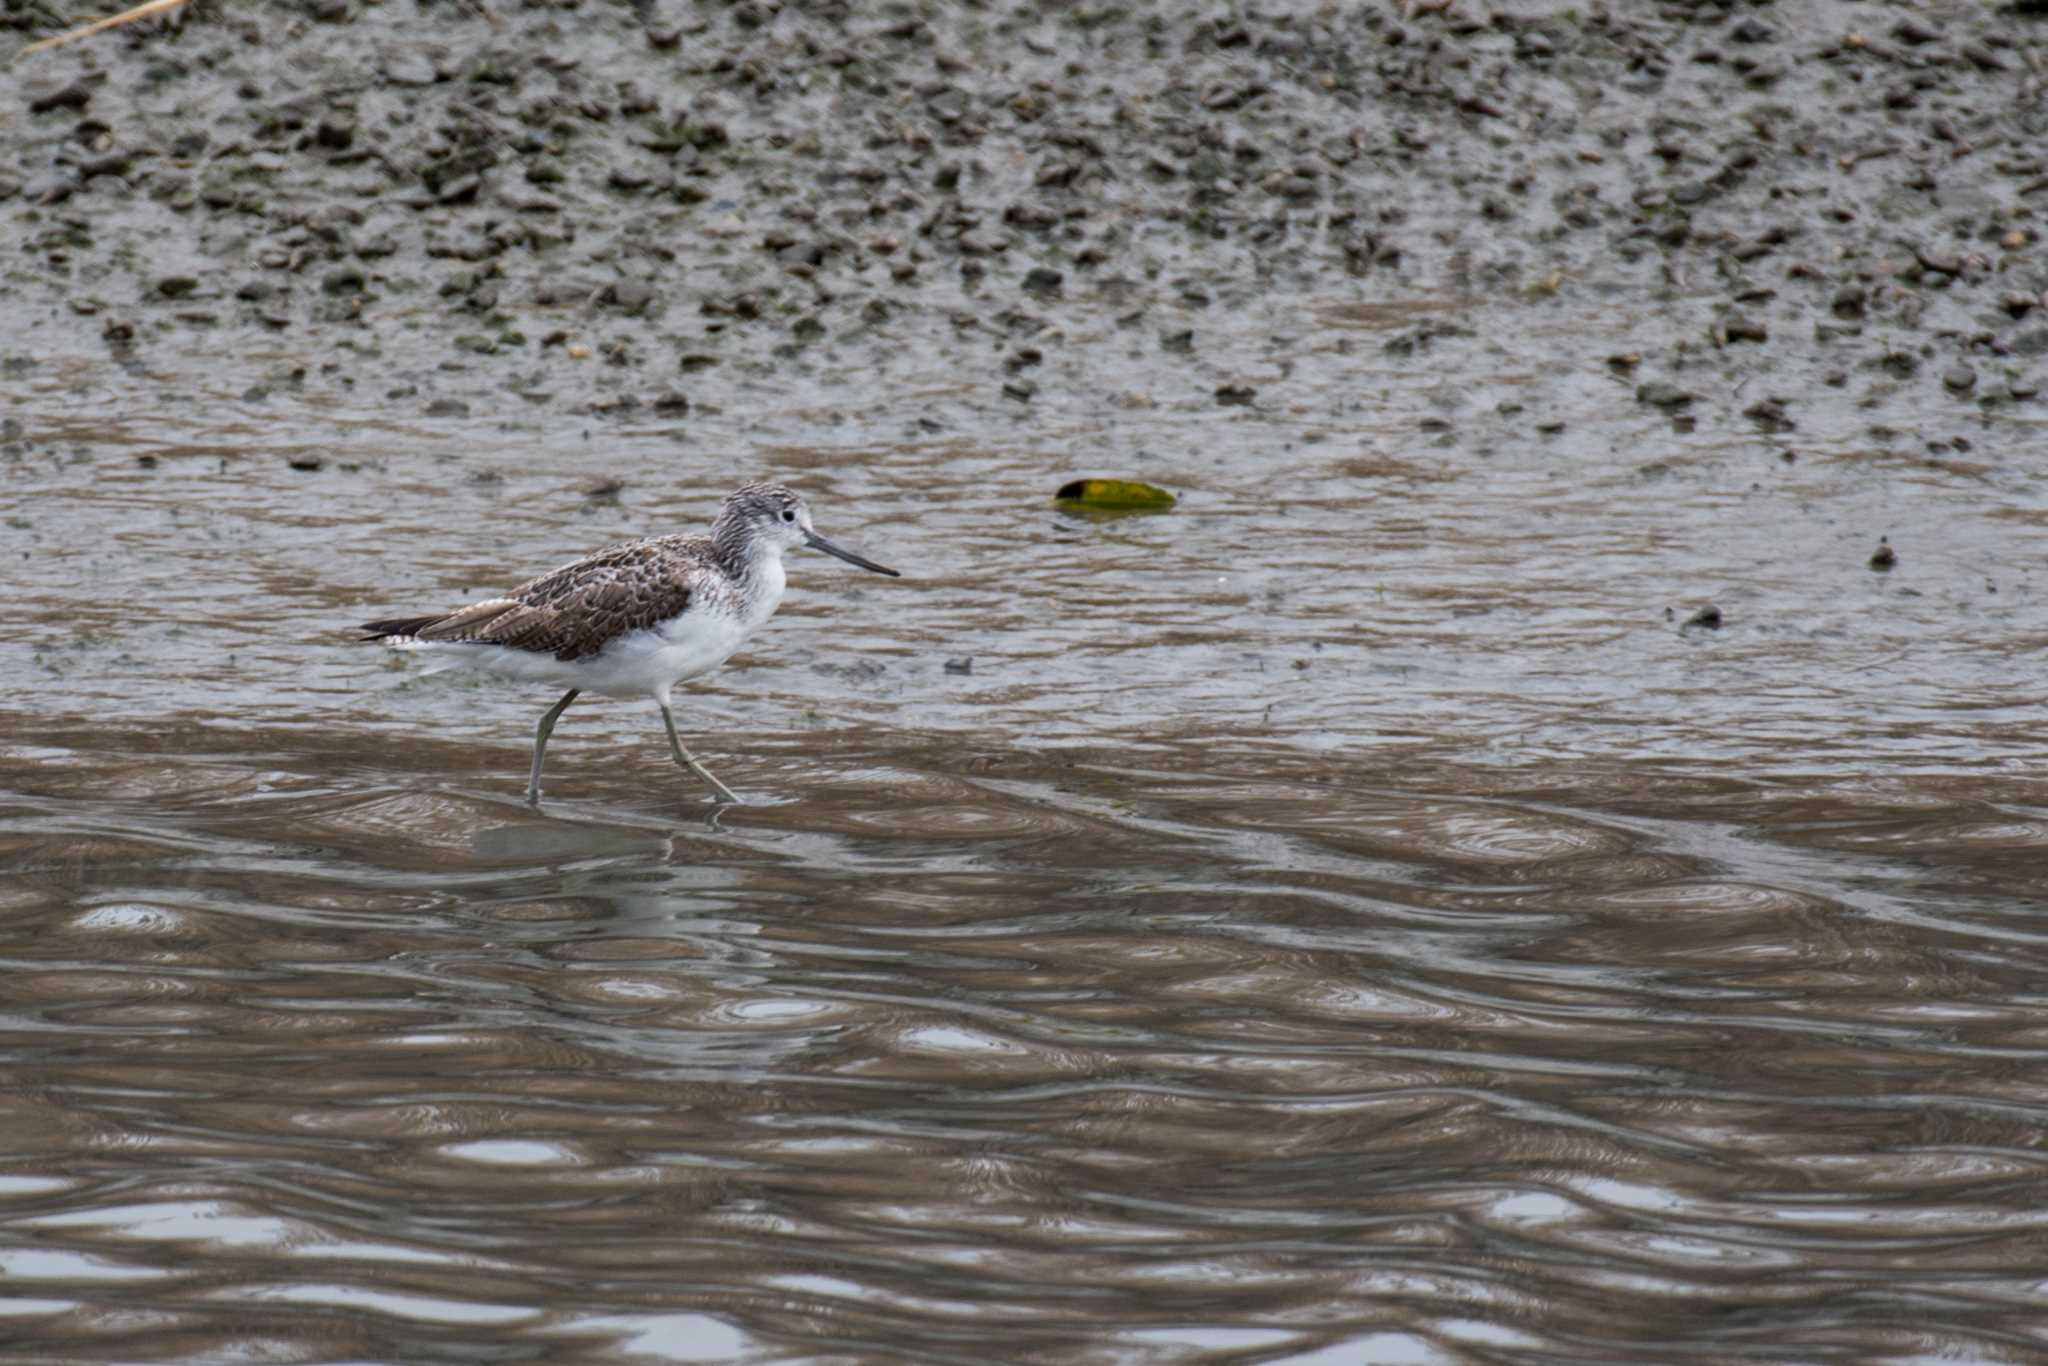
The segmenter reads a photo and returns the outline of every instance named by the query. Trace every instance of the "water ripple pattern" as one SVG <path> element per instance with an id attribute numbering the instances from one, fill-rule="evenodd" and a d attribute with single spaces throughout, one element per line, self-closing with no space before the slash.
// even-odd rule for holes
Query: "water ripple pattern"
<path id="1" fill-rule="evenodd" d="M 1311 754 L 1232 767 L 1196 750 L 1138 767 L 1122 749 L 963 757 L 944 770 L 882 729 L 842 731 L 828 778 L 707 827 L 632 802 L 538 814 L 474 781 L 467 746 L 420 746 L 386 784 L 336 785 L 333 762 L 283 729 L 167 750 L 139 732 L 102 732 L 97 760 L 68 732 L 0 753 L 8 819 L 0 984 L 0 1253 L 9 1341 L 32 1355 L 153 1360 L 171 1328 L 191 1356 L 260 1345 L 268 1360 L 462 1361 L 479 1344 L 630 1360 L 1211 1361 L 1824 1359 L 1934 1352 L 2019 1361 L 2039 1352 L 2040 1132 L 2048 1114 L 2032 812 L 1996 780 L 1951 778 L 1857 793 L 1643 775 L 1606 811 L 1577 803 L 1623 782 L 1612 769 L 1549 791 L 1491 769 L 1338 765 Z M 138 795 L 135 765 L 185 771 L 162 797 Z"/>

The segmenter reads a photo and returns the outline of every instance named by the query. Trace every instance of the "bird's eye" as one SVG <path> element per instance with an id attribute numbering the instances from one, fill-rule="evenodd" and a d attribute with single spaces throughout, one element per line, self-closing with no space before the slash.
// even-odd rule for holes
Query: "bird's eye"
<path id="1" fill-rule="evenodd" d="M 781 519 L 786 523 L 793 523 L 796 519 L 796 512 L 792 509 L 786 508 L 781 511 Z"/>

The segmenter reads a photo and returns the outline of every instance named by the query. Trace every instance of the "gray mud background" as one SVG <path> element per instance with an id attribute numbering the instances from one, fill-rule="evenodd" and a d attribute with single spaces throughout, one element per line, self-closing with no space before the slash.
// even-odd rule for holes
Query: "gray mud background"
<path id="1" fill-rule="evenodd" d="M 801 1361 L 1352 1361 L 2040 1359 L 2044 1124 L 2040 584 L 2048 373 L 2048 7 L 2038 3 L 787 5 L 198 0 L 175 24 L 122 30 L 0 68 L 0 906 L 1 1331 L 53 1358 L 469 1361 L 598 1355 Z M 453 605 L 623 537 L 701 526 L 736 482 L 765 472 L 806 489 L 824 533 L 907 573 L 889 583 L 803 556 L 780 618 L 677 710 L 696 750 L 755 803 L 708 830 L 642 706 L 579 707 L 551 747 L 548 811 L 517 803 L 538 693 L 423 674 L 347 637 L 351 622 Z M 1054 513 L 1051 491 L 1081 474 L 1146 478 L 1182 495 L 1172 514 L 1096 522 Z M 9 0 L 0 19 L 17 47 L 87 16 Z"/>
<path id="2" fill-rule="evenodd" d="M 721 491 L 759 469 L 810 482 L 824 526 L 916 569 L 916 583 L 844 618 L 904 688 L 896 724 L 1048 732 L 1019 691 L 1065 697 L 1060 723 L 1150 730 L 1175 716 L 1250 734 L 1382 736 L 1416 716 L 1421 694 L 1456 693 L 1461 754 L 1496 723 L 1546 750 L 1615 743 L 1576 732 L 1598 700 L 1624 709 L 1623 750 L 1758 725 L 1789 704 L 1795 745 L 1823 744 L 1893 705 L 1938 729 L 1956 688 L 1995 709 L 2027 678 L 2000 643 L 2029 594 L 2048 317 L 2036 202 L 2048 198 L 2039 6 L 1857 4 L 1465 7 L 765 6 L 203 6 L 177 32 L 122 32 L 16 63 L 4 115 L 6 533 L 18 630 L 0 684 L 37 714 L 306 716 L 310 688 L 356 697 L 367 665 L 321 646 L 336 624 L 496 587 L 613 538 L 702 523 Z M 1070 475 L 1149 477 L 1187 495 L 1184 519 L 1104 537 L 1120 572 L 1084 581 L 1042 500 Z M 1016 661 L 993 693 L 940 675 L 944 657 Z M 1245 688 L 1247 666 L 1285 671 L 1319 645 L 1312 686 Z M 1161 646 L 1138 679 L 1072 652 Z M 1678 645 L 1685 622 L 1712 603 L 1725 635 Z M 795 685 L 862 705 L 859 674 Z M 1886 535 L 1907 572 L 1865 569 Z M 13 9 L 24 39 L 51 27 L 40 9 Z M 1786 690 L 1855 703 L 1808 712 Z"/>

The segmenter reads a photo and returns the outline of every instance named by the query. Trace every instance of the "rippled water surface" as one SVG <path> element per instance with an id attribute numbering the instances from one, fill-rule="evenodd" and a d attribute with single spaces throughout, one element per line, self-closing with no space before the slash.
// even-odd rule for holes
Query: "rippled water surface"
<path id="1" fill-rule="evenodd" d="M 1052 384 L 1028 428 L 909 348 L 856 405 L 760 375 L 748 410 L 625 428 L 541 413 L 411 425 L 331 394 L 248 408 L 193 373 L 137 382 L 49 357 L 19 389 L 4 491 L 12 641 L 0 659 L 0 1339 L 29 1359 L 1225 1362 L 2041 1359 L 2048 1349 L 2045 847 L 2034 547 L 2048 499 L 2024 461 L 1909 459 L 1860 438 L 1869 413 L 1813 417 L 1796 451 L 1611 409 L 1596 316 L 1564 365 L 1498 352 L 1497 377 L 1569 424 L 1541 438 L 1432 371 L 1352 351 L 1375 318 L 1250 317 L 1288 381 L 1252 409 L 1175 396 L 1149 340 L 1094 386 Z M 421 672 L 347 638 L 350 622 L 457 602 L 621 536 L 701 524 L 737 479 L 764 470 L 808 489 L 825 533 L 906 571 L 897 583 L 803 556 L 781 617 L 679 712 L 695 747 L 751 803 L 712 822 L 642 706 L 579 706 L 556 734 L 545 810 L 521 803 L 527 738 L 547 696 Z M 1171 515 L 1092 523 L 1056 515 L 1046 495 L 1075 473 L 1139 474 L 1184 495 Z M 1865 566 L 1880 533 L 1900 547 L 1889 575 Z"/>

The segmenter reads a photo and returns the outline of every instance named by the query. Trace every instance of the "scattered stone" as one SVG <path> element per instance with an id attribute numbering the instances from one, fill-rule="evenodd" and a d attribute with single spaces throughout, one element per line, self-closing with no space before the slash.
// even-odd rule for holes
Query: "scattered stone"
<path id="1" fill-rule="evenodd" d="M 1963 274 L 1964 266 L 1962 259 L 1953 253 L 1930 248 L 1919 248 L 1915 253 L 1917 262 L 1927 271 L 1953 277 Z"/>
<path id="2" fill-rule="evenodd" d="M 1258 392 L 1252 385 L 1226 384 L 1217 387 L 1214 392 L 1215 401 L 1221 406 L 1251 406 Z"/>
<path id="3" fill-rule="evenodd" d="M 973 657 L 965 656 L 946 660 L 943 666 L 945 672 L 949 674 L 962 675 L 968 675 L 972 673 L 973 667 Z"/>
<path id="4" fill-rule="evenodd" d="M 399 86 L 424 87 L 434 85 L 439 78 L 434 63 L 409 44 L 399 44 L 383 57 L 383 74 L 385 79 Z"/>
<path id="5" fill-rule="evenodd" d="M 79 80 L 43 94 L 31 97 L 29 101 L 30 112 L 37 114 L 60 110 L 83 110 L 91 100 L 93 85 L 99 83 L 94 80 Z"/>
<path id="6" fill-rule="evenodd" d="M 609 285 L 603 293 L 602 300 L 614 306 L 628 316 L 637 316 L 645 312 L 653 301 L 654 291 L 647 282 L 639 280 L 625 280 Z"/>
<path id="7" fill-rule="evenodd" d="M 1868 565 L 1873 571 L 1886 572 L 1892 569 L 1897 564 L 1897 555 L 1888 542 L 1888 537 L 1881 536 L 1879 544 L 1869 558 Z"/>
<path id="8" fill-rule="evenodd" d="M 1973 368 L 1963 364 L 1958 364 L 1945 371 L 1942 378 L 1944 386 L 1953 392 L 1966 393 L 1975 388 L 1978 378 Z"/>
<path id="9" fill-rule="evenodd" d="M 449 398 L 441 398 L 430 401 L 425 410 L 425 415 L 429 417 L 466 417 L 470 415 L 470 408 L 468 404 L 460 400 Z"/>
<path id="10" fill-rule="evenodd" d="M 1723 614 L 1717 605 L 1707 604 L 1694 612 L 1684 624 L 1688 627 L 1700 627 L 1706 629 L 1719 629 L 1723 624 Z"/>
<path id="11" fill-rule="evenodd" d="M 1744 409 L 1742 415 L 1754 422 L 1765 431 L 1775 433 L 1794 430 L 1797 424 L 1787 417 L 1786 400 L 1773 397 L 1760 400 Z"/>
<path id="12" fill-rule="evenodd" d="M 1635 397 L 1639 403 L 1668 410 L 1680 409 L 1694 403 L 1696 394 L 1664 381 L 1651 381 L 1638 386 Z"/>

